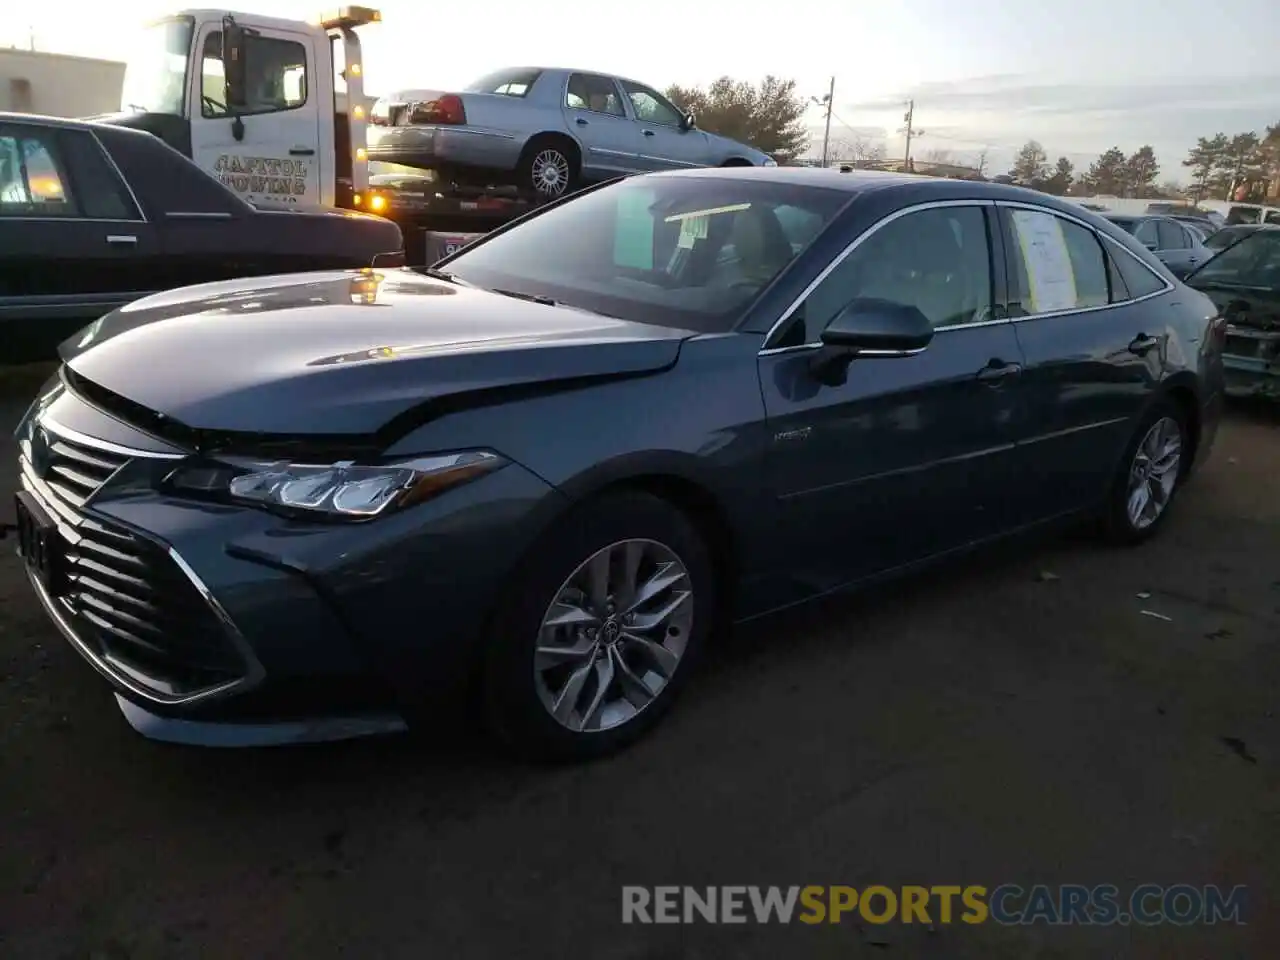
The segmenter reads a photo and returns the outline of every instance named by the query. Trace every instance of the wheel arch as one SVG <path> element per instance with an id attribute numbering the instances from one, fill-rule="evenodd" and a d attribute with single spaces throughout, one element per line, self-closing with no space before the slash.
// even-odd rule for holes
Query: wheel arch
<path id="1" fill-rule="evenodd" d="M 1201 438 L 1202 420 L 1200 393 L 1194 376 L 1188 371 L 1182 371 L 1171 376 L 1162 385 L 1162 389 L 1158 396 L 1175 404 L 1183 416 L 1188 433 L 1188 454 L 1183 459 L 1181 469 L 1185 477 L 1190 470 L 1196 459 Z"/>
<path id="2" fill-rule="evenodd" d="M 572 154 L 569 159 L 576 162 L 580 172 L 585 154 L 581 143 L 571 134 L 562 130 L 545 129 L 528 137 L 521 149 L 518 164 L 526 162 L 537 147 L 542 144 L 557 143 L 568 147 Z"/>

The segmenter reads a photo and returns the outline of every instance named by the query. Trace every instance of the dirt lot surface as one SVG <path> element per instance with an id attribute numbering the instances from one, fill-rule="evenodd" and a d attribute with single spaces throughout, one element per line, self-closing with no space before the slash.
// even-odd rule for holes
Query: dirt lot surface
<path id="1" fill-rule="evenodd" d="M 1155 544 L 1116 553 L 1074 536 L 967 561 L 908 584 L 744 630 L 714 656 L 680 707 L 654 736 L 623 756 L 585 768 L 538 769 L 512 765 L 467 736 L 448 750 L 399 739 L 270 751 L 222 752 L 150 744 L 128 729 L 100 680 L 42 618 L 6 541 L 0 553 L 0 955 L 16 958 L 237 957 L 652 958 L 927 956 L 943 958 L 1280 957 L 1280 421 L 1239 413 L 1225 426 L 1210 466 L 1185 490 L 1172 523 Z M 1246 926 L 1091 927 L 915 925 L 622 926 L 622 884 L 984 884 L 1247 884 Z M 13 484 L 12 445 L 2 450 L 4 503 Z"/>

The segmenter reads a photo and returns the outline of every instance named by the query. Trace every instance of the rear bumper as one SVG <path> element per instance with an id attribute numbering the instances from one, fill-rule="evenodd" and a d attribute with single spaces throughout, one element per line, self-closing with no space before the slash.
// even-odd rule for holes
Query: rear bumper
<path id="1" fill-rule="evenodd" d="M 368 154 L 370 161 L 396 163 L 425 168 L 448 166 L 481 170 L 515 171 L 524 143 L 513 134 L 507 132 L 467 126 L 408 126 L 385 128 L 371 136 Z"/>

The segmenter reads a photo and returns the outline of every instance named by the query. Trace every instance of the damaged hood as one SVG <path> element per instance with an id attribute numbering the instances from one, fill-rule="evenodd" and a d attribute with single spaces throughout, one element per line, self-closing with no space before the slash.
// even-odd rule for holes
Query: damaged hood
<path id="1" fill-rule="evenodd" d="M 59 351 L 74 378 L 177 425 L 201 431 L 286 435 L 372 435 L 396 418 L 448 398 L 450 409 L 517 391 L 545 389 L 589 380 L 650 374 L 673 366 L 689 331 L 619 320 L 567 307 L 550 306 L 431 279 L 407 270 L 309 273 L 204 284 L 150 296 L 107 315 L 63 344 Z"/>

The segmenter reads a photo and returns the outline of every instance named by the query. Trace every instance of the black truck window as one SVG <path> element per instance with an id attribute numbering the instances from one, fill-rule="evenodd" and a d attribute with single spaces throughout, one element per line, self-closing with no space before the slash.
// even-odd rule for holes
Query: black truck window
<path id="1" fill-rule="evenodd" d="M 113 168 L 92 133 L 78 130 L 62 130 L 58 142 L 76 192 L 82 215 L 88 219 L 135 221 L 143 218 L 127 188 Z"/>

